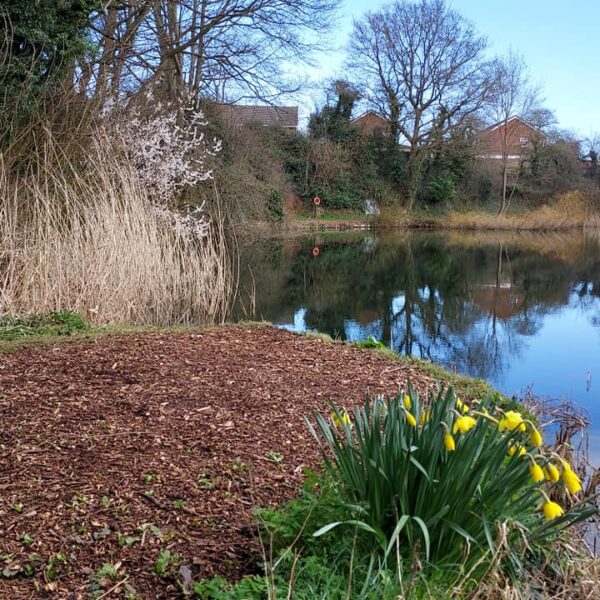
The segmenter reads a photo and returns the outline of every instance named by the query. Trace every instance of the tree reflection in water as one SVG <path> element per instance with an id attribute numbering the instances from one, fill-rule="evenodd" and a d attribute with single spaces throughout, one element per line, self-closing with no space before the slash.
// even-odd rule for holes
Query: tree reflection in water
<path id="1" fill-rule="evenodd" d="M 325 235 L 279 240 L 247 246 L 241 250 L 241 299 L 254 284 L 256 291 L 256 309 L 250 316 L 239 301 L 233 317 L 260 318 L 298 330 L 316 330 L 340 339 L 359 340 L 374 336 L 398 352 L 428 359 L 465 373 L 494 380 L 519 357 L 528 340 L 539 332 L 545 316 L 569 306 L 578 306 L 588 314 L 592 324 L 600 325 L 600 245 L 597 238 L 579 233 L 564 235 L 489 235 L 458 233 L 396 234 Z M 321 248 L 318 257 L 312 256 L 314 246 Z"/>

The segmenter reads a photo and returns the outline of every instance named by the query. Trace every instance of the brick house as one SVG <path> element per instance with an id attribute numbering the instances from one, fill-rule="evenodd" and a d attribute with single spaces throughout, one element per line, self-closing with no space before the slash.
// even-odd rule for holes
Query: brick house
<path id="1" fill-rule="evenodd" d="M 389 135 L 389 124 L 386 118 L 374 111 L 370 110 L 351 120 L 351 124 L 356 127 L 361 129 L 362 133 L 369 135 L 373 134 L 386 136 Z"/>
<path id="2" fill-rule="evenodd" d="M 489 159 L 502 159 L 503 155 L 504 140 L 506 140 L 506 149 L 509 160 L 513 161 L 520 160 L 530 154 L 535 145 L 545 145 L 547 141 L 547 136 L 537 128 L 518 116 L 514 116 L 505 121 L 500 122 L 483 129 L 478 136 L 479 157 Z"/>
<path id="3" fill-rule="evenodd" d="M 245 105 L 221 105 L 223 114 L 234 126 L 241 127 L 254 123 L 259 123 L 265 126 L 277 126 L 289 130 L 295 131 L 298 127 L 298 106 L 292 106 Z"/>

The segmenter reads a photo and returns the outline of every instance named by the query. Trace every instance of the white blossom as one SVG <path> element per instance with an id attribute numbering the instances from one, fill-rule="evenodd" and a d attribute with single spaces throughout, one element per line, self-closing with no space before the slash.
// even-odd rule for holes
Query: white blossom
<path id="1" fill-rule="evenodd" d="M 185 214 L 173 211 L 164 205 L 154 206 L 153 211 L 154 215 L 159 219 L 169 224 L 176 233 L 186 240 L 201 239 L 205 237 L 209 234 L 210 224 L 209 220 L 204 212 L 204 203 L 202 205 L 193 209 L 188 208 Z"/>
<path id="2" fill-rule="evenodd" d="M 203 113 L 196 107 L 194 102 L 186 102 L 179 106 L 168 105 L 155 101 L 150 93 L 143 104 L 143 114 L 139 104 L 127 110 L 125 118 L 117 119 L 115 127 L 116 133 L 143 186 L 151 197 L 165 206 L 169 203 L 187 186 L 193 186 L 212 177 L 212 171 L 206 165 L 207 158 L 216 154 L 221 148 L 220 140 L 207 141 L 202 130 L 207 124 Z"/>

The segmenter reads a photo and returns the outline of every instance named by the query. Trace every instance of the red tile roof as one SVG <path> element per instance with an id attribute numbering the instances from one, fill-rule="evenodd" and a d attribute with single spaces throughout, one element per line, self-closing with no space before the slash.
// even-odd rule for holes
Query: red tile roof
<path id="1" fill-rule="evenodd" d="M 254 122 L 259 122 L 266 126 L 280 126 L 280 127 L 297 129 L 298 125 L 298 106 L 277 106 L 255 105 L 223 105 L 225 113 L 232 121 L 238 125 L 245 125 Z"/>

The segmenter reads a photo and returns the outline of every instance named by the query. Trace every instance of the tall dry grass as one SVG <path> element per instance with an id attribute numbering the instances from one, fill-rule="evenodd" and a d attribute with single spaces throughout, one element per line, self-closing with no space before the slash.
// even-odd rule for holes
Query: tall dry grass
<path id="1" fill-rule="evenodd" d="M 46 131 L 44 143 L 37 149 L 35 159 L 24 173 L 9 167 L 0 153 L 0 315 L 14 315 L 68 309 L 79 312 L 95 322 L 107 324 L 132 323 L 158 325 L 189 324 L 206 324 L 224 319 L 232 296 L 233 278 L 221 223 L 214 221 L 203 240 L 189 235 L 157 217 L 133 169 L 119 159 L 107 139 L 100 135 L 87 145 L 75 162 L 67 158 L 52 135 Z"/>
<path id="2" fill-rule="evenodd" d="M 560 195 L 542 207 L 524 212 L 500 215 L 478 212 L 452 213 L 443 225 L 444 227 L 457 229 L 490 230 L 553 231 L 600 226 L 600 215 L 591 208 L 589 200 L 583 192 L 575 190 Z"/>

